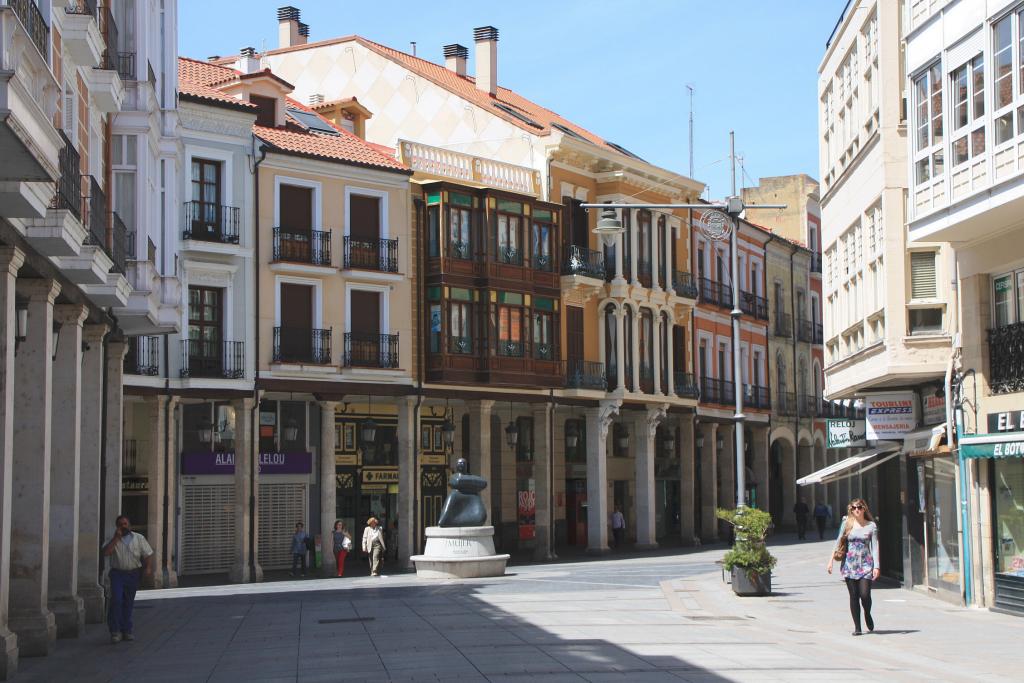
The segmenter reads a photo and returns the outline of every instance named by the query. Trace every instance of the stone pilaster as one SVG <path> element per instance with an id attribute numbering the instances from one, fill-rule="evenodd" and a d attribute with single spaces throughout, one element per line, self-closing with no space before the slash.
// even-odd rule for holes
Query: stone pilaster
<path id="1" fill-rule="evenodd" d="M 177 578 L 172 559 L 175 513 L 172 491 L 174 484 L 170 458 L 174 452 L 173 429 L 173 415 L 178 401 L 177 397 L 156 396 L 147 398 L 145 402 L 147 415 L 146 423 L 149 431 L 146 440 L 148 447 L 143 454 L 147 461 L 148 489 L 148 539 L 154 551 L 153 566 L 155 570 L 149 583 L 153 588 L 172 587 L 177 586 Z M 165 506 L 168 518 L 165 524 Z M 165 526 L 167 536 L 165 540 Z"/>
<path id="2" fill-rule="evenodd" d="M 601 554 L 609 552 L 608 541 L 608 530 L 609 520 L 607 486 L 607 451 L 608 431 L 619 408 L 618 402 L 604 400 L 599 407 L 586 409 L 587 487 L 587 495 L 588 553 Z"/>
<path id="3" fill-rule="evenodd" d="M 83 325 L 89 310 L 80 303 L 54 306 L 54 325 L 59 327 L 58 345 L 54 351 L 51 438 L 49 558 L 48 573 L 49 606 L 55 616 L 58 638 L 73 638 L 83 632 L 85 623 L 84 603 L 77 593 L 80 466 L 82 343 Z"/>
<path id="4" fill-rule="evenodd" d="M 28 320 L 26 340 L 19 347 L 15 364 L 15 418 L 18 428 L 14 432 L 11 551 L 10 564 L 10 627 L 18 636 L 20 656 L 45 656 L 49 653 L 56 638 L 56 623 L 48 605 L 48 583 L 52 398 L 53 304 L 61 288 L 56 281 L 43 279 L 23 280 L 17 282 L 18 293 L 28 299 Z"/>
<path id="5" fill-rule="evenodd" d="M 700 424 L 700 431 L 703 436 L 703 447 L 700 454 L 701 458 L 701 526 L 700 533 L 703 540 L 713 541 L 718 539 L 718 524 L 715 514 L 718 503 L 717 470 L 718 451 L 716 442 L 719 426 L 715 423 Z"/>
<path id="6" fill-rule="evenodd" d="M 262 580 L 262 571 L 259 565 L 258 554 L 258 527 L 255 534 L 250 533 L 250 523 L 258 524 L 258 514 L 255 520 L 249 509 L 258 510 L 258 481 L 259 475 L 256 463 L 256 447 L 253 440 L 253 430 L 252 417 L 254 401 L 250 397 L 233 401 L 236 419 L 235 460 L 235 502 L 234 511 L 238 541 L 236 548 L 236 555 L 230 574 L 231 581 L 238 583 Z M 253 559 L 250 565 L 250 554 Z"/>
<path id="7" fill-rule="evenodd" d="M 415 440 L 419 424 L 419 417 L 415 397 L 408 396 L 398 398 L 397 427 L 399 466 L 398 524 L 398 559 L 400 566 L 412 567 L 411 556 L 415 554 L 416 521 L 416 501 L 420 499 L 418 494 L 419 472 L 418 460 L 415 448 Z"/>
<path id="8" fill-rule="evenodd" d="M 100 534 L 102 540 L 113 532 L 115 519 L 122 513 L 121 500 L 122 486 L 124 409 L 123 394 L 123 370 L 124 358 L 128 348 L 127 340 L 121 336 L 107 341 L 105 370 L 107 398 L 106 405 L 105 426 L 106 440 L 103 460 L 105 471 L 103 478 L 103 488 L 104 492 Z"/>
<path id="9" fill-rule="evenodd" d="M 491 470 L 491 414 L 493 409 L 494 401 L 490 400 L 467 401 L 467 406 L 470 418 L 470 435 L 471 445 L 468 461 L 470 473 L 490 479 Z M 483 490 L 480 494 L 488 514 L 489 523 L 493 525 L 491 499 L 491 487 L 499 485 L 499 482 L 489 482 L 489 486 Z"/>
<path id="10" fill-rule="evenodd" d="M 319 453 L 321 489 L 320 494 L 320 521 L 322 552 L 322 562 L 321 573 L 325 576 L 336 576 L 337 563 L 333 551 L 333 528 L 336 521 L 337 508 L 336 503 L 337 495 L 335 456 L 336 442 L 336 421 L 335 417 L 337 402 L 331 401 L 324 401 L 319 403 L 321 412 L 320 423 L 320 446 Z"/>
<path id="11" fill-rule="evenodd" d="M 105 595 L 100 580 L 102 572 L 100 548 L 104 539 L 100 527 L 100 516 L 102 417 L 103 339 L 109 329 L 105 324 L 85 325 L 83 332 L 83 352 L 81 382 L 82 390 L 81 415 L 79 494 L 78 573 L 78 594 L 83 600 L 86 624 L 103 623 L 105 619 Z"/>
<path id="12" fill-rule="evenodd" d="M 12 504 L 15 360 L 16 310 L 15 290 L 17 274 L 24 260 L 24 254 L 18 247 L 0 247 L 0 681 L 13 677 L 17 670 L 18 654 L 17 637 L 9 628 L 8 604 L 10 592 L 10 550 Z"/>
<path id="13" fill-rule="evenodd" d="M 616 364 L 616 385 L 613 390 L 622 391 L 632 391 L 633 387 L 626 387 L 625 374 L 625 312 L 621 303 L 616 309 L 614 314 L 616 327 L 616 346 L 615 350 Z"/>
<path id="14" fill-rule="evenodd" d="M 717 435 L 722 441 L 723 445 L 716 458 L 717 464 L 718 489 L 717 494 L 718 506 L 724 508 L 735 508 L 735 502 L 735 425 L 719 425 Z M 718 528 L 719 538 L 729 538 L 730 525 L 724 521 L 718 521 Z"/>
<path id="15" fill-rule="evenodd" d="M 768 433 L 768 427 L 755 426 L 752 430 L 752 442 L 750 447 L 752 455 L 752 465 L 754 481 L 757 485 L 757 508 L 766 511 L 770 511 L 770 489 L 768 472 L 769 468 L 768 462 L 769 456 Z M 751 482 L 747 482 L 749 487 Z"/>
<path id="16" fill-rule="evenodd" d="M 655 483 L 655 455 L 656 441 L 655 436 L 658 425 L 666 417 L 667 405 L 657 407 L 648 407 L 644 413 L 639 413 L 634 421 L 633 434 L 635 474 L 636 508 L 636 549 L 657 549 L 655 509 L 656 502 Z"/>
<path id="17" fill-rule="evenodd" d="M 551 473 L 553 467 L 551 447 L 551 434 L 553 415 L 549 421 L 550 412 L 547 405 L 535 407 L 532 414 L 534 427 L 534 473 L 536 502 L 535 513 L 536 545 L 533 559 L 540 561 L 552 559 L 551 545 L 552 517 Z"/>
<path id="18" fill-rule="evenodd" d="M 695 526 L 694 504 L 695 500 L 695 470 L 694 417 L 691 413 L 678 418 L 678 423 L 680 428 L 678 438 L 681 445 L 680 478 L 680 531 L 682 542 L 690 546 L 698 535 Z"/>

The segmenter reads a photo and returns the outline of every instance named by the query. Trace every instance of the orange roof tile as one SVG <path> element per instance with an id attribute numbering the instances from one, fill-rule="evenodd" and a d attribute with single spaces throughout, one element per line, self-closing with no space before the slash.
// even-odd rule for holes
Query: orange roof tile
<path id="1" fill-rule="evenodd" d="M 178 77 L 179 93 L 185 96 L 243 109 L 255 109 L 255 105 L 238 99 L 211 87 L 212 83 L 220 82 L 235 77 L 238 73 L 234 69 L 186 58 L 179 58 L 179 70 Z"/>

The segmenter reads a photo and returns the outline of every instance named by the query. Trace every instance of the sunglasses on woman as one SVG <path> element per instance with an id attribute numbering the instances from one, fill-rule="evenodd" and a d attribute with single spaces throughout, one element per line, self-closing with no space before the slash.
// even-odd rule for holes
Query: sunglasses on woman
<path id="1" fill-rule="evenodd" d="M 852 505 L 851 508 L 853 510 L 861 510 L 865 509 L 864 506 L 860 505 Z"/>

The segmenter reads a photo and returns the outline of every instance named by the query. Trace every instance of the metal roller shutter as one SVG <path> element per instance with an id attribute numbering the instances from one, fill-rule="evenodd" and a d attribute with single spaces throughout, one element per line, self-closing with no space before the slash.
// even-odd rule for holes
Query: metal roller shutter
<path id="1" fill-rule="evenodd" d="M 259 563 L 263 569 L 286 569 L 291 567 L 291 543 L 296 522 L 306 522 L 306 484 L 268 484 L 260 483 L 259 488 Z"/>
<path id="2" fill-rule="evenodd" d="M 183 490 L 181 549 L 181 574 L 218 573 L 230 571 L 234 557 L 237 543 L 234 508 L 235 502 L 235 488 L 233 484 L 220 485 L 184 485 Z"/>

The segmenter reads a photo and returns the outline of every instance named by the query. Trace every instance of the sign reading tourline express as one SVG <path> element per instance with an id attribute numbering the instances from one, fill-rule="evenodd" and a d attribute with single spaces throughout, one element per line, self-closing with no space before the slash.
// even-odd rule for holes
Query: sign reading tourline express
<path id="1" fill-rule="evenodd" d="M 232 475 L 235 471 L 235 454 L 230 452 L 184 452 L 181 461 L 181 475 Z M 259 454 L 258 458 L 259 474 L 264 475 L 287 474 L 308 474 L 312 472 L 312 454 L 308 452 L 268 452 Z"/>
<path id="2" fill-rule="evenodd" d="M 867 441 L 902 439 L 904 435 L 916 429 L 918 422 L 918 406 L 917 395 L 913 392 L 888 392 L 865 396 L 866 437 Z"/>

